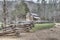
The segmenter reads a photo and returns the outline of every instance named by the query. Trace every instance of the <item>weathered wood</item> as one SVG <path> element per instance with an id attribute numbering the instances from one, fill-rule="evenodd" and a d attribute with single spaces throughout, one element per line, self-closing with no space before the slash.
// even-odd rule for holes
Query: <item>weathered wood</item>
<path id="1" fill-rule="evenodd" d="M 3 35 L 14 33 L 16 33 L 16 36 L 21 36 L 20 35 L 20 33 L 26 32 L 30 32 L 29 31 L 32 27 L 34 25 L 30 24 L 25 24 L 21 25 L 21 24 L 16 25 L 12 24 L 14 25 L 10 25 L 7 27 L 0 28 L 2 29 L 0 33 L 0 36 Z M 4 30 L 5 30 L 5 31 L 4 32 Z M 17 34 L 18 34 L 19 35 L 17 35 Z"/>

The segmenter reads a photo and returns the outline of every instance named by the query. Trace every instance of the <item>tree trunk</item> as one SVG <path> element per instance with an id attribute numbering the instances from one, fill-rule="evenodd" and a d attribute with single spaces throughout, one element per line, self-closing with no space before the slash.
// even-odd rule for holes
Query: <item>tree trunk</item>
<path id="1" fill-rule="evenodd" d="M 7 13 L 6 8 L 6 1 L 4 0 L 3 5 L 3 27 L 6 27 L 6 17 Z"/>

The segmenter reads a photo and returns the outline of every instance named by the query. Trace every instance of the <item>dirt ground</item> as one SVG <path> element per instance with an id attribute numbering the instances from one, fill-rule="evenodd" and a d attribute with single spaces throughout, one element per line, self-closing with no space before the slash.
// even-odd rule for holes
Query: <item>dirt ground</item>
<path id="1" fill-rule="evenodd" d="M 13 36 L 0 36 L 0 40 L 60 40 L 60 25 L 57 24 L 57 26 L 53 28 L 49 29 L 40 30 L 33 33 L 23 33 L 19 34 L 22 36 L 18 38 L 19 37 Z"/>

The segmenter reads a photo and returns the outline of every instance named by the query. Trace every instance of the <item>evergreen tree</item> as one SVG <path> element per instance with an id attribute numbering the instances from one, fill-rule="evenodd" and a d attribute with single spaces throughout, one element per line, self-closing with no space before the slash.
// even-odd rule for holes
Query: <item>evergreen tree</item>
<path id="1" fill-rule="evenodd" d="M 27 5 L 24 1 L 21 1 L 19 5 L 18 3 L 15 7 L 16 9 L 11 13 L 14 15 L 19 17 L 23 17 L 23 18 L 27 15 L 25 14 L 29 12 L 29 9 Z"/>

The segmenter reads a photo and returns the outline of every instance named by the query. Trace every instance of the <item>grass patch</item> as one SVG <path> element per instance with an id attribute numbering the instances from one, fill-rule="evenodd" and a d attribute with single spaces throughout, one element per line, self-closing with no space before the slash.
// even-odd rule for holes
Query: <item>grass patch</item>
<path id="1" fill-rule="evenodd" d="M 54 27 L 55 24 L 51 23 L 47 23 L 45 24 L 35 24 L 35 27 L 32 28 L 32 31 L 35 31 L 44 29 L 48 29 Z"/>

